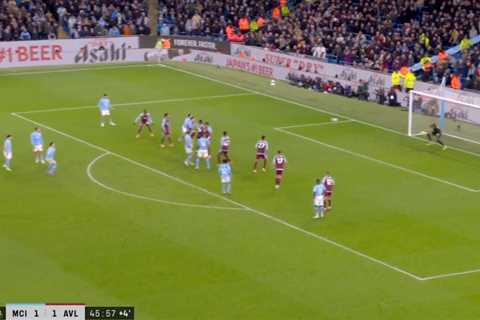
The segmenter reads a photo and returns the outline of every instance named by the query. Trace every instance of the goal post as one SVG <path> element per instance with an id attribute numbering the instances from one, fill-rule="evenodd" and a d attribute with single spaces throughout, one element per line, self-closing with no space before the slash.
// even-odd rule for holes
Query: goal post
<path id="1" fill-rule="evenodd" d="M 458 95 L 469 102 L 463 101 L 452 98 L 456 96 L 449 94 L 442 94 L 441 88 L 438 93 L 430 93 L 417 91 L 413 90 L 409 92 L 408 115 L 408 136 L 417 136 L 424 135 L 429 129 L 429 127 L 433 122 L 441 128 L 444 136 L 459 141 L 463 144 L 467 143 L 480 145 L 480 101 L 479 97 L 471 96 L 465 99 L 466 95 Z"/>

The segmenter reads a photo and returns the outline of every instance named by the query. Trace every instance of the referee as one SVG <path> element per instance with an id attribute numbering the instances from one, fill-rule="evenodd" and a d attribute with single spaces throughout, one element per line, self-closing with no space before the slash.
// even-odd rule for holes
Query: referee
<path id="1" fill-rule="evenodd" d="M 434 123 L 433 122 L 430 126 L 431 130 L 428 134 L 427 132 L 427 137 L 430 142 L 429 141 L 429 145 L 432 144 L 433 137 L 435 137 L 436 142 L 442 146 L 444 151 L 445 149 L 446 151 L 447 147 L 443 142 L 441 138 L 442 138 L 442 132 L 440 128 Z"/>

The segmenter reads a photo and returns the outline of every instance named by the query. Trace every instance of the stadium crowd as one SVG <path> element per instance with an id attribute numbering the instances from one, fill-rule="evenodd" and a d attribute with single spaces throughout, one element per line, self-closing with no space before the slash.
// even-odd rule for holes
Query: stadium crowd
<path id="1" fill-rule="evenodd" d="M 468 0 L 377 0 L 373 1 L 359 0 L 330 0 L 302 1 L 268 0 L 261 6 L 258 1 L 248 0 L 230 0 L 216 1 L 194 0 L 159 0 L 159 34 L 180 34 L 224 37 L 232 41 L 241 41 L 251 45 L 263 46 L 272 50 L 282 50 L 304 55 L 308 55 L 338 63 L 382 71 L 398 70 L 403 66 L 410 66 L 422 60 L 428 62 L 430 58 L 439 54 L 445 54 L 445 50 L 459 44 L 463 53 L 454 57 L 448 57 L 445 62 L 429 65 L 427 72 L 420 72 L 423 80 L 439 82 L 445 74 L 450 82 L 450 74 L 459 74 L 462 80 L 462 87 L 475 88 L 480 80 L 478 49 L 469 52 L 470 40 L 480 33 L 480 2 Z"/>
<path id="2" fill-rule="evenodd" d="M 75 38 L 98 36 L 113 36 L 140 34 L 150 34 L 149 19 L 146 1 L 142 0 L 84 0 L 80 1 L 70 0 L 0 0 L 0 41 L 50 39 L 58 37 L 59 25 L 68 37 Z"/>
<path id="3" fill-rule="evenodd" d="M 71 38 L 79 38 L 93 36 L 109 36 L 113 37 L 122 35 L 145 34 L 150 34 L 148 11 L 146 2 L 142 0 L 112 0 L 108 1 L 88 0 L 79 1 L 67 0 L 56 0 L 55 3 L 56 14 L 60 23 Z"/>
<path id="4" fill-rule="evenodd" d="M 36 0 L 24 1 L 4 0 L 0 0 L 0 41 L 26 40 L 49 39 L 56 38 L 58 25 L 52 13 L 53 6 L 47 5 L 46 1 Z"/>

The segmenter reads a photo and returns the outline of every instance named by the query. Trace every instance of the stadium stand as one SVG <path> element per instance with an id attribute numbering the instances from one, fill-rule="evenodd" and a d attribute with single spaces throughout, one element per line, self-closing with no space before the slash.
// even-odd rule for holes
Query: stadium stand
<path id="1" fill-rule="evenodd" d="M 46 1 L 34 0 L 28 1 L 0 0 L 0 41 L 29 40 L 48 39 L 53 39 L 57 37 L 57 31 L 58 25 L 52 13 L 53 5 L 48 5 Z"/>
<path id="2" fill-rule="evenodd" d="M 67 34 L 72 38 L 80 38 L 92 36 L 115 36 L 141 34 L 148 35 L 150 32 L 148 10 L 146 1 L 140 0 L 135 0 L 131 1 L 125 0 L 112 0 L 108 1 L 88 0 L 81 1 L 63 0 L 56 0 L 55 5 L 56 13 L 60 23 Z"/>
<path id="3" fill-rule="evenodd" d="M 140 0 L 129 1 L 125 0 L 86 0 L 82 1 L 66 0 L 52 0 L 48 1 L 32 0 L 1 0 L 0 5 L 0 41 L 50 39 L 58 37 L 81 38 L 95 36 L 115 36 L 139 34 L 150 34 L 148 10 L 146 1 Z"/>
<path id="4" fill-rule="evenodd" d="M 309 55 L 336 63 L 363 67 L 384 72 L 398 70 L 403 66 L 411 66 L 422 60 L 426 68 L 417 73 L 423 80 L 440 83 L 445 74 L 450 86 L 453 74 L 460 75 L 461 87 L 480 89 L 479 48 L 470 48 L 469 40 L 478 35 L 480 28 L 480 20 L 474 18 L 480 15 L 480 1 L 436 0 L 404 0 L 390 1 L 386 0 L 366 1 L 362 0 L 266 1 L 262 6 L 256 1 L 207 1 L 201 0 L 191 1 L 159 0 L 159 33 L 164 35 L 171 34 L 182 34 L 220 37 L 277 50 L 292 52 L 298 54 Z M 449 57 L 434 65 L 429 62 L 432 56 L 444 53 L 446 49 L 458 45 L 463 47 L 461 56 Z"/>

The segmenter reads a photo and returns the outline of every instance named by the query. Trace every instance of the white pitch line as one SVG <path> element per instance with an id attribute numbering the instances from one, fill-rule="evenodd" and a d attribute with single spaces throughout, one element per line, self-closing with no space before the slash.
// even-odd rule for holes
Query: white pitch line
<path id="1" fill-rule="evenodd" d="M 479 190 L 471 188 L 438 178 L 439 177 L 434 177 L 418 171 L 410 169 L 397 165 L 381 160 L 371 157 L 367 155 L 351 151 L 340 147 L 325 143 L 315 139 L 295 133 L 279 128 L 274 129 L 278 131 L 310 142 L 315 143 L 334 150 L 338 151 L 360 158 L 367 160 L 389 167 L 428 179 L 434 181 L 460 189 L 465 191 L 472 192 L 479 192 Z"/>
<path id="2" fill-rule="evenodd" d="M 480 269 L 473 269 L 475 270 L 471 270 L 460 272 L 456 272 L 452 273 L 442 274 L 431 276 L 423 277 L 422 276 L 421 281 L 427 281 L 441 279 L 452 277 L 456 277 L 459 276 L 472 274 L 476 273 L 480 273 Z"/>
<path id="3" fill-rule="evenodd" d="M 97 162 L 101 159 L 112 154 L 108 153 L 103 153 L 91 161 L 88 165 L 86 169 L 86 173 L 88 177 L 92 182 L 101 187 L 112 192 L 120 194 L 128 197 L 154 202 L 176 206 L 205 209 L 228 210 L 245 211 L 245 208 L 235 207 L 225 207 L 219 206 L 205 205 L 186 203 L 171 201 L 148 197 L 119 190 L 105 184 L 99 181 L 93 176 L 92 169 Z"/>
<path id="4" fill-rule="evenodd" d="M 124 107 L 144 105 L 153 104 L 158 104 L 180 102 L 195 101 L 227 98 L 245 96 L 250 96 L 255 94 L 243 92 L 245 93 L 236 93 L 220 95 L 201 96 L 197 97 L 183 98 L 174 98 L 166 99 L 152 100 L 132 102 L 112 104 L 113 107 Z M 90 105 L 86 106 L 83 106 L 67 108 L 60 108 L 40 109 L 28 111 L 16 112 L 16 114 L 25 114 L 44 113 L 53 112 L 72 111 L 90 109 L 96 109 L 99 107 L 95 105 Z"/>
<path id="5" fill-rule="evenodd" d="M 310 127 L 319 126 L 334 125 L 336 124 L 351 123 L 356 121 L 350 119 L 350 120 L 331 121 L 327 122 L 321 122 L 317 123 L 305 124 L 296 125 L 286 126 L 275 128 L 276 129 L 288 129 L 297 128 Z"/>
<path id="6" fill-rule="evenodd" d="M 382 266 L 414 279 L 421 281 L 423 278 L 386 262 L 334 241 L 327 238 L 301 228 L 281 219 L 250 207 L 226 197 L 215 193 L 157 169 L 148 166 L 135 160 L 126 157 L 89 142 L 28 118 L 12 112 L 12 116 L 13 116 L 51 131 L 71 139 L 77 142 L 88 146 L 104 153 L 109 153 L 114 156 L 168 178 L 217 198 L 221 199 L 225 201 L 277 223 L 282 225 L 288 228 L 299 232 L 305 235 L 322 241 L 371 262 Z"/>
<path id="7" fill-rule="evenodd" d="M 361 124 L 396 134 L 407 137 L 409 136 L 406 133 L 372 123 L 365 121 L 353 118 L 346 115 L 341 114 L 329 111 L 320 107 L 316 107 L 288 99 L 276 96 L 241 86 L 240 85 L 222 81 L 211 77 L 165 64 L 159 64 L 159 66 L 173 70 L 178 72 L 183 73 L 199 78 L 207 80 L 221 84 L 227 86 L 235 88 L 273 99 L 279 101 L 280 101 L 303 108 L 337 117 L 346 119 L 354 121 Z M 457 147 L 449 146 L 449 149 L 454 150 L 477 157 L 480 157 L 480 153 L 471 152 Z M 409 137 L 421 141 L 425 141 L 424 139 L 417 137 Z"/>

